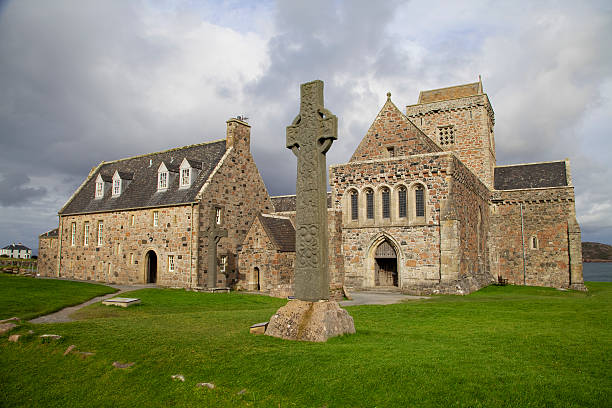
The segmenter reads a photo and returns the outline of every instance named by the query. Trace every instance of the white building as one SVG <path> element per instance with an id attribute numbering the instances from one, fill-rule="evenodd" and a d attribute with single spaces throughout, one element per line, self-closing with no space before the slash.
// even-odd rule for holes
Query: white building
<path id="1" fill-rule="evenodd" d="M 6 246 L 0 250 L 0 255 L 5 255 L 12 258 L 30 259 L 32 254 L 32 250 L 20 243 L 14 244 Z"/>

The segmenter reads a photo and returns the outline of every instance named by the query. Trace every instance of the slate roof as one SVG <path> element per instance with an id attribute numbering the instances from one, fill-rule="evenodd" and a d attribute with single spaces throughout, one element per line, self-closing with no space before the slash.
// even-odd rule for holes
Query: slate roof
<path id="1" fill-rule="evenodd" d="M 10 250 L 18 250 L 16 251 L 27 250 L 25 251 L 31 250 L 31 249 L 21 244 L 22 243 L 17 244 L 13 243 L 1 249 Z"/>
<path id="2" fill-rule="evenodd" d="M 226 140 L 217 141 L 188 146 L 109 162 L 103 162 L 96 171 L 74 195 L 59 213 L 61 214 L 75 214 L 121 210 L 121 209 L 154 207 L 195 202 L 196 196 L 226 151 Z M 162 161 L 166 163 L 166 167 L 178 168 L 184 158 L 199 162 L 201 169 L 198 176 L 192 183 L 190 187 L 179 189 L 179 176 L 170 177 L 168 189 L 163 191 L 157 192 L 158 169 Z M 94 198 L 96 176 L 101 173 L 103 180 L 112 180 L 112 176 L 116 170 L 125 173 L 133 173 L 132 180 L 119 197 L 112 197 L 110 186 L 106 186 L 103 198 L 98 199 Z"/>
<path id="3" fill-rule="evenodd" d="M 289 219 L 275 217 L 262 215 L 259 215 L 259 219 L 269 237 L 278 250 L 282 252 L 295 252 L 296 233 L 292 223 Z"/>
<path id="4" fill-rule="evenodd" d="M 482 90 L 480 82 L 473 83 L 425 91 L 421 91 L 419 95 L 418 104 L 429 103 L 465 97 L 482 94 Z"/>
<path id="5" fill-rule="evenodd" d="M 270 197 L 274 208 L 274 212 L 287 212 L 296 211 L 296 195 L 287 195 L 285 196 L 276 196 Z M 331 192 L 327 192 L 327 209 L 331 208 Z"/>
<path id="6" fill-rule="evenodd" d="M 494 188 L 497 190 L 505 190 L 552 187 L 567 186 L 566 166 L 565 161 L 552 162 L 531 164 L 522 164 L 496 167 L 494 171 Z"/>
<path id="7" fill-rule="evenodd" d="M 50 237 L 58 237 L 58 236 L 59 229 L 57 228 L 54 229 L 53 229 L 40 235 L 41 238 Z"/>

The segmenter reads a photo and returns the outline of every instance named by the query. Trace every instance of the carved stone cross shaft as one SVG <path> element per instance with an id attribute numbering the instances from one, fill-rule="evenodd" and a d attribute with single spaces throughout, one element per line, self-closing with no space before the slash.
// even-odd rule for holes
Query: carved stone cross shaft
<path id="1" fill-rule="evenodd" d="M 296 208 L 296 253 L 294 286 L 296 298 L 307 301 L 316 301 L 329 298 L 328 251 L 326 168 L 326 153 L 337 138 L 337 117 L 324 108 L 323 81 L 317 80 L 301 85 L 301 94 L 300 113 L 286 131 L 286 145 L 297 157 Z"/>
<path id="2" fill-rule="evenodd" d="M 209 289 L 217 287 L 217 246 L 221 238 L 229 236 L 227 230 L 221 228 L 221 219 L 216 213 L 221 210 L 213 206 L 211 213 L 208 236 L 208 257 L 207 286 Z"/>

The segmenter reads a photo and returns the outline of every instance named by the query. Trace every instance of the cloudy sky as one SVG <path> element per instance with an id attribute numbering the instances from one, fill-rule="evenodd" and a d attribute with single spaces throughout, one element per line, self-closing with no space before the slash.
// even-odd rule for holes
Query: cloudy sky
<path id="1" fill-rule="evenodd" d="M 385 100 L 387 90 L 398 107 L 416 103 L 419 91 L 477 81 L 479 73 L 495 110 L 498 165 L 570 158 L 583 240 L 612 243 L 612 135 L 609 130 L 612 117 L 612 4 L 608 1 L 376 1 L 366 0 L 250 1 L 0 0 L 0 247 L 16 240 L 37 249 L 37 235 L 57 226 L 57 212 L 98 162 L 221 138 L 225 136 L 225 119 L 246 114 L 252 127 L 252 151 L 271 195 L 295 193 L 295 158 L 284 146 L 285 129 L 299 110 L 299 84 L 315 79 L 325 80 L 325 105 L 339 117 L 339 138 L 328 154 L 328 164 L 346 162 Z"/>

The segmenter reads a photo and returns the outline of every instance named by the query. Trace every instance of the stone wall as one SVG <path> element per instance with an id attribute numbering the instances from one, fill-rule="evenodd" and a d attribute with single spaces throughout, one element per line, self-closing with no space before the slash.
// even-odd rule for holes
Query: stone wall
<path id="1" fill-rule="evenodd" d="M 557 187 L 522 190 L 494 191 L 490 212 L 492 221 L 491 232 L 491 259 L 493 275 L 508 279 L 511 284 L 554 287 L 582 289 L 581 251 L 579 241 L 580 232 L 575 220 L 574 197 L 573 187 Z"/>
<path id="2" fill-rule="evenodd" d="M 493 184 L 494 169 L 496 162 L 493 130 L 494 122 L 494 113 L 486 94 L 417 105 L 406 106 L 406 115 L 412 122 L 443 149 L 447 151 L 454 151 L 463 163 L 479 177 L 491 189 Z M 449 136 L 442 144 L 440 140 L 440 130 L 444 131 L 451 129 L 446 127 L 452 127 L 452 136 L 454 143 L 450 143 L 450 135 L 445 133 L 444 137 Z"/>
<path id="3" fill-rule="evenodd" d="M 342 213 L 343 220 L 342 243 L 342 256 L 344 260 L 344 281 L 346 286 L 354 288 L 369 288 L 375 286 L 374 267 L 374 252 L 379 244 L 386 239 L 391 243 L 397 255 L 398 285 L 403 291 L 415 293 L 438 288 L 440 281 L 440 228 L 439 219 L 441 202 L 448 197 L 449 184 L 447 175 L 454 160 L 451 153 L 442 152 L 410 156 L 409 158 L 395 158 L 352 162 L 330 167 L 330 183 L 332 187 L 332 204 L 336 210 Z M 414 211 L 415 197 L 414 192 L 416 186 L 424 186 L 425 217 L 417 217 Z M 382 204 L 381 193 L 384 188 L 390 189 L 390 218 L 384 218 L 381 210 Z M 401 217 L 398 208 L 398 193 L 401 188 L 405 188 L 407 192 L 407 217 Z M 359 220 L 352 220 L 350 208 L 350 195 L 353 191 L 359 195 Z M 370 188 L 374 193 L 374 219 L 367 219 L 365 194 Z"/>
<path id="4" fill-rule="evenodd" d="M 162 286 L 175 287 L 189 287 L 192 283 L 191 278 L 195 274 L 194 259 L 190 263 L 190 253 L 195 250 L 195 241 L 192 237 L 192 227 L 197 224 L 197 205 L 193 210 L 190 205 L 81 215 L 68 215 L 60 217 L 61 254 L 59 276 L 63 277 L 122 284 L 147 283 L 146 258 L 147 252 L 154 251 L 157 259 L 157 283 Z M 103 222 L 101 245 L 98 245 L 98 223 Z M 89 226 L 89 242 L 86 246 L 84 232 L 86 222 Z M 74 222 L 76 229 L 75 244 L 72 246 L 72 226 Z M 169 270 L 169 255 L 174 257 L 174 271 Z M 158 226 L 153 225 L 154 211 L 158 212 Z M 190 243 L 194 244 L 190 252 Z"/>
<path id="5" fill-rule="evenodd" d="M 255 163 L 250 151 L 250 126 L 244 122 L 236 119 L 230 119 L 227 128 L 228 151 L 221 164 L 204 187 L 200 197 L 201 202 L 199 222 L 198 249 L 198 286 L 203 287 L 207 286 L 208 250 L 208 232 L 211 225 L 211 213 L 218 205 L 222 210 L 222 228 L 227 230 L 228 236 L 219 241 L 217 256 L 219 263 L 222 256 L 227 256 L 226 274 L 217 273 L 217 287 L 231 286 L 238 281 L 237 247 L 242 244 L 253 221 L 260 212 L 271 212 L 273 207 L 267 190 Z"/>
<path id="6" fill-rule="evenodd" d="M 441 151 L 440 147 L 435 144 L 412 123 L 406 117 L 389 99 L 378 114 L 373 123 L 352 156 L 349 162 L 388 158 L 395 156 L 405 156 L 424 153 Z"/>
<path id="7" fill-rule="evenodd" d="M 278 297 L 284 297 L 293 295 L 293 284 L 295 252 L 281 252 L 275 247 L 258 218 L 255 219 L 243 243 L 242 250 L 238 253 L 239 275 L 236 289 L 258 291 L 256 270 L 259 270 L 259 291 Z"/>
<path id="8" fill-rule="evenodd" d="M 441 291 L 452 293 L 470 293 L 493 282 L 490 270 L 487 239 L 490 231 L 489 204 L 490 191 L 466 166 L 453 156 L 452 169 L 449 173 L 450 194 L 443 204 L 441 219 L 441 226 L 442 244 L 441 253 L 448 257 L 442 261 L 442 283 Z"/>
<path id="9" fill-rule="evenodd" d="M 58 245 L 58 236 L 51 237 L 39 236 L 38 261 L 38 275 L 45 277 L 50 277 L 57 276 L 57 267 Z"/>

